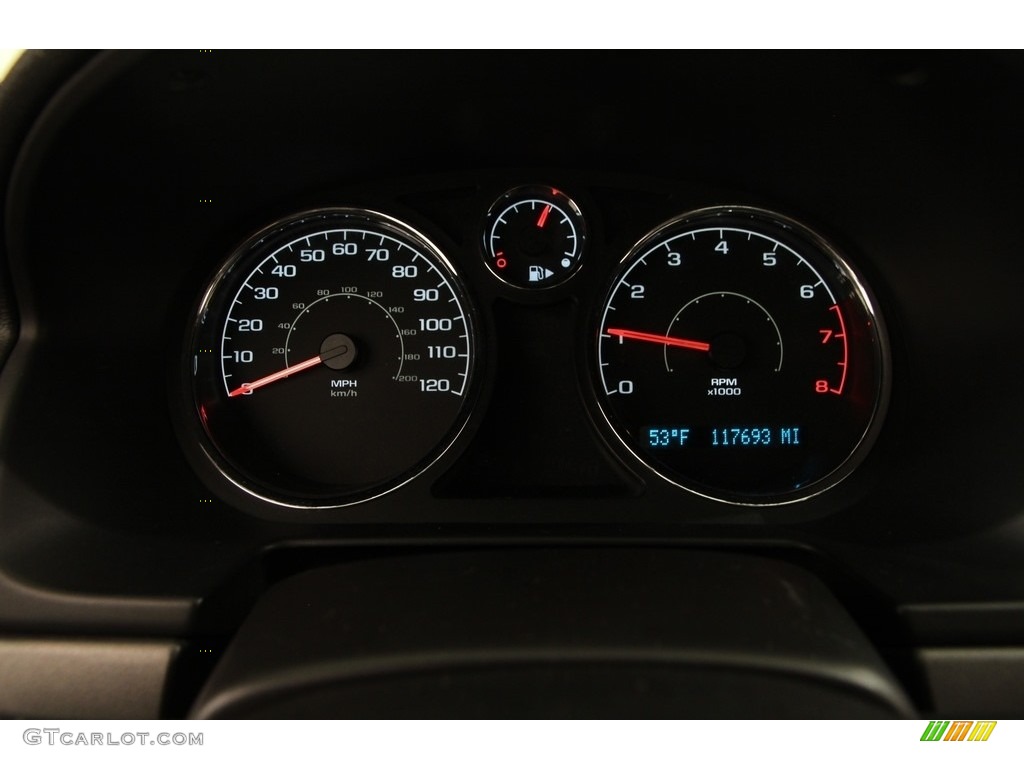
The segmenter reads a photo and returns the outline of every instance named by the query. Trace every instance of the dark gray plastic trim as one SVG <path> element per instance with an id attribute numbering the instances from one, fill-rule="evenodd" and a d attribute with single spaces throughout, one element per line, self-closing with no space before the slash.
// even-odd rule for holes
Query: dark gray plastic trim
<path id="1" fill-rule="evenodd" d="M 867 702 L 876 716 L 913 716 L 913 706 L 859 628 L 822 583 L 800 568 L 768 559 L 711 552 L 594 548 L 436 553 L 349 563 L 304 573 L 277 584 L 261 598 L 229 646 L 192 711 L 195 718 L 272 717 L 301 708 L 303 699 L 326 696 L 336 702 L 337 711 L 319 711 L 316 717 L 353 716 L 346 688 L 367 682 L 383 687 L 417 677 L 428 682 L 404 702 L 414 708 L 406 716 L 442 716 L 474 693 L 474 673 L 552 665 L 610 671 L 617 668 L 627 679 L 638 670 L 659 666 L 671 672 L 721 670 L 739 676 L 742 695 L 706 714 L 715 717 L 744 716 L 747 696 L 774 701 L 779 717 L 796 709 L 763 682 L 771 677 L 797 684 L 806 700 L 799 702 L 804 712 L 809 701 L 832 702 L 820 716 L 844 717 Z M 504 693 L 514 701 L 513 716 L 543 716 L 545 703 L 531 688 L 529 673 Z M 582 688 L 558 692 L 570 711 L 595 710 Z M 681 685 L 671 698 L 687 707 L 709 695 L 709 689 Z M 447 681 L 440 693 L 431 688 L 430 679 Z M 622 700 L 607 702 L 621 712 Z"/>
<path id="2" fill-rule="evenodd" d="M 179 650 L 179 644 L 169 641 L 141 641 L 74 639 L 0 639 L 0 717 L 23 718 L 152 719 L 160 716 L 168 670 Z"/>

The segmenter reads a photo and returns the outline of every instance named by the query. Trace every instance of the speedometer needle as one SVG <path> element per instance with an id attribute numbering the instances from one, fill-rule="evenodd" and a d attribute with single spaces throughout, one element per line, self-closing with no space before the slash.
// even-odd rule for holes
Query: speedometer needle
<path id="1" fill-rule="evenodd" d="M 650 342 L 707 352 L 711 349 L 709 343 L 629 330 L 614 328 L 608 328 L 607 333 L 613 336 L 617 336 L 621 339 L 629 339 Z"/>
<path id="2" fill-rule="evenodd" d="M 322 362 L 322 356 L 318 355 L 301 362 L 287 367 L 281 370 L 250 383 L 245 383 L 228 393 L 229 397 L 251 394 L 253 391 L 266 385 L 288 377 L 295 373 L 314 367 Z"/>

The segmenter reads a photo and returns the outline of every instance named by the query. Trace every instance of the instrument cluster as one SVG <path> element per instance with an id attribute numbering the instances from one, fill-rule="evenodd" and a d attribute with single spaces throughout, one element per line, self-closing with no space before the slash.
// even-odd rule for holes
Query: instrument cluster
<path id="1" fill-rule="evenodd" d="M 883 425 L 890 387 L 889 343 L 877 300 L 858 269 L 829 240 L 785 213 L 747 205 L 690 205 L 642 227 L 634 223 L 654 215 L 642 207 L 600 210 L 584 185 L 580 197 L 544 180 L 525 178 L 491 198 L 478 191 L 455 228 L 389 199 L 368 206 L 349 198 L 294 212 L 267 223 L 224 256 L 199 296 L 183 343 L 178 433 L 194 466 L 214 492 L 244 510 L 270 519 L 345 521 L 348 510 L 411 483 L 429 470 L 429 489 L 471 487 L 476 469 L 517 456 L 516 445 L 491 450 L 501 439 L 476 440 L 512 398 L 578 398 L 604 454 L 639 495 L 650 485 L 728 508 L 797 505 L 842 483 L 867 455 Z M 514 341 L 498 316 L 512 310 L 522 317 L 561 305 L 575 343 L 560 347 L 552 328 Z M 546 354 L 570 365 L 536 366 L 522 344 L 551 345 Z M 530 427 L 554 435 L 573 427 L 561 422 L 556 410 Z"/>

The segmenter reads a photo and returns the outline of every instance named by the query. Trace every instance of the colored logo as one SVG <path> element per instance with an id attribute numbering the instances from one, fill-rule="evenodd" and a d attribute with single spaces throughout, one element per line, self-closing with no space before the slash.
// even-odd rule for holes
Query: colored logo
<path id="1" fill-rule="evenodd" d="M 921 737 L 920 741 L 987 741 L 996 726 L 997 721 L 930 721 Z"/>

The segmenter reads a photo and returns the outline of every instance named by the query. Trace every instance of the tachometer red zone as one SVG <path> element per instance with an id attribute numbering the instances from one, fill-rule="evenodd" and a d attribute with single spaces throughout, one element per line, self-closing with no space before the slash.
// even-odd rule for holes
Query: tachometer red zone
<path id="1" fill-rule="evenodd" d="M 832 305 L 829 310 L 835 313 L 839 327 L 838 331 L 831 329 L 823 329 L 819 331 L 822 335 L 822 344 L 840 342 L 842 347 L 842 355 L 836 366 L 840 367 L 839 383 L 833 387 L 826 378 L 815 381 L 815 391 L 823 394 L 827 393 L 841 396 L 846 385 L 848 361 L 848 346 L 845 322 L 841 311 L 838 305 Z"/>

